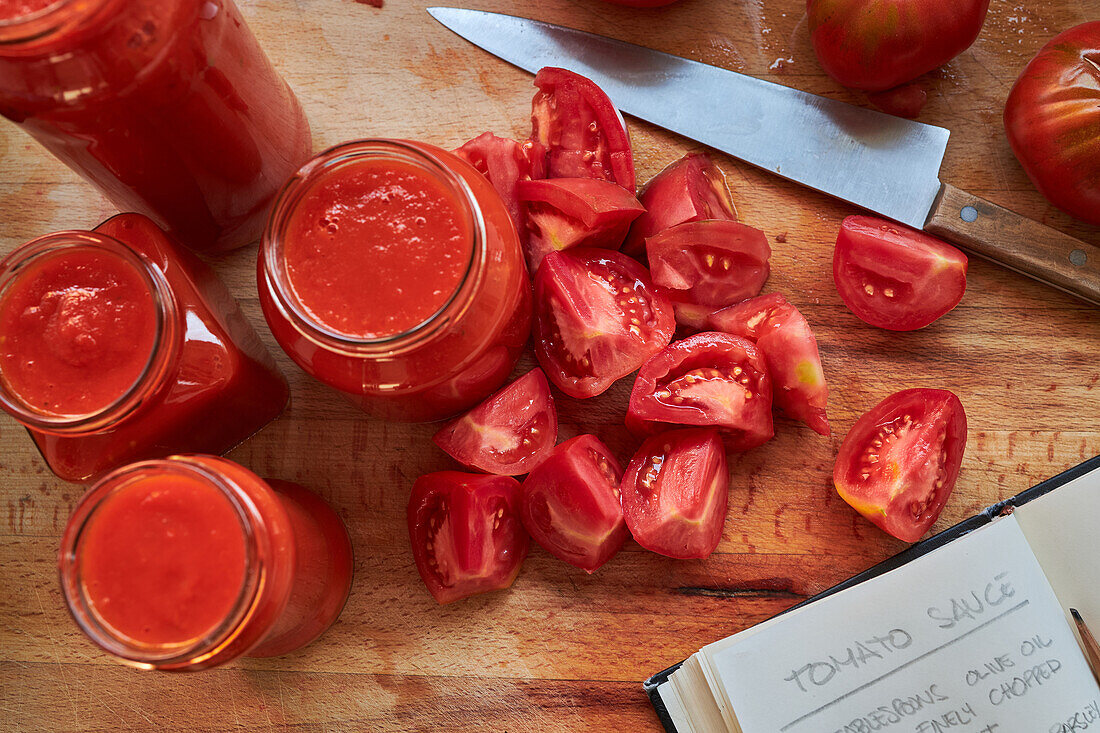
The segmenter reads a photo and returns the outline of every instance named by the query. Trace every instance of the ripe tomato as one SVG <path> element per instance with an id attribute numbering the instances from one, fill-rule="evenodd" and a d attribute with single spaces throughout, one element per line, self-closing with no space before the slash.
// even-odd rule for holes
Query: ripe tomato
<path id="1" fill-rule="evenodd" d="M 600 247 L 618 250 L 632 221 L 645 211 L 634 195 L 615 183 L 591 178 L 556 178 L 552 179 L 521 181 L 517 187 L 519 198 L 528 208 L 528 232 L 524 243 L 530 272 L 535 273 L 547 253 L 578 246 Z"/>
<path id="2" fill-rule="evenodd" d="M 432 438 L 441 449 L 466 466 L 492 474 L 517 475 L 526 473 L 549 453 L 557 439 L 557 414 L 546 378 L 540 369 L 535 368 L 499 391 L 462 416 L 449 422 Z"/>
<path id="3" fill-rule="evenodd" d="M 967 424 L 962 404 L 952 392 L 933 389 L 909 389 L 891 395 L 858 419 L 842 443 L 834 466 L 834 482 L 839 495 L 858 512 L 889 534 L 908 542 L 917 541 L 937 519 L 954 487 L 959 471 L 967 437 Z"/>
<path id="4" fill-rule="evenodd" d="M 651 356 L 669 344 L 676 328 L 672 308 L 666 298 L 656 293 L 645 268 L 619 252 L 602 249 L 575 248 L 547 254 L 535 277 L 535 310 L 534 339 L 536 355 L 551 381 L 568 395 L 577 398 L 592 397 L 605 391 L 618 379 L 632 373 Z"/>
<path id="5" fill-rule="evenodd" d="M 713 219 L 737 221 L 737 216 L 724 175 L 705 152 L 686 155 L 663 169 L 650 180 L 638 198 L 647 210 L 633 223 L 622 250 L 640 260 L 646 256 L 645 243 L 646 239 L 672 226 L 686 222 Z"/>
<path id="6" fill-rule="evenodd" d="M 604 444 L 593 435 L 581 435 L 558 445 L 548 457 L 531 471 L 522 486 L 521 516 L 526 529 L 538 543 L 557 558 L 592 573 L 606 562 L 620 549 L 627 535 L 621 506 L 619 485 L 623 470 Z"/>
<path id="7" fill-rule="evenodd" d="M 703 220 L 682 223 L 666 229 L 645 240 L 653 283 L 663 289 L 673 303 L 677 321 L 683 325 L 696 329 L 705 327 L 705 314 L 757 295 L 768 278 L 771 249 L 763 231 L 733 221 L 719 220 Z"/>
<path id="8" fill-rule="evenodd" d="M 744 451 L 767 442 L 774 435 L 771 411 L 772 386 L 763 355 L 750 340 L 724 333 L 706 332 L 694 335 L 672 344 L 645 363 L 639 371 L 630 397 L 626 421 L 627 427 L 637 434 L 653 433 L 674 425 L 691 426 L 712 426 L 723 432 L 730 450 Z"/>
<path id="9" fill-rule="evenodd" d="M 821 363 L 816 339 L 803 315 L 780 294 L 771 294 L 754 298 L 714 313 L 709 320 L 712 328 L 753 340 L 763 353 L 772 382 L 774 403 L 791 417 L 803 421 L 819 434 L 828 436 L 830 432 L 826 411 L 828 391 Z"/>
<path id="10" fill-rule="evenodd" d="M 503 200 L 522 240 L 526 227 L 526 215 L 525 208 L 518 198 L 517 185 L 520 181 L 545 178 L 545 150 L 539 143 L 529 140 L 522 143 L 486 132 L 457 148 L 454 153 L 467 161 L 486 177 Z"/>
<path id="11" fill-rule="evenodd" d="M 844 86 L 871 91 L 886 90 L 911 80 L 947 62 L 969 47 L 979 36 L 990 0 L 808 0 L 807 9 L 810 34 L 815 53 L 825 71 Z"/>
<path id="12" fill-rule="evenodd" d="M 669 431 L 648 438 L 634 456 L 625 473 L 621 485 L 623 511 L 627 526 L 637 542 L 646 549 L 674 558 L 704 558 L 711 554 L 720 541 L 727 508 L 728 494 L 728 467 L 721 439 L 716 430 L 695 428 Z"/>
<path id="13" fill-rule="evenodd" d="M 407 510 L 407 522 L 417 569 L 429 590 L 438 602 L 443 604 L 481 593 L 508 587 L 512 584 L 528 551 L 529 539 L 519 517 L 521 492 L 520 484 L 511 477 L 444 471 L 422 475 L 414 484 Z"/>
<path id="14" fill-rule="evenodd" d="M 562 178 L 589 177 L 615 182 L 633 194 L 636 190 L 632 151 L 624 120 L 602 89 L 589 79 L 567 70 L 553 67 L 545 67 L 538 72 L 534 82 L 538 90 L 533 100 L 532 119 L 532 139 L 542 144 L 547 150 L 547 165 L 549 177 Z"/>
<path id="15" fill-rule="evenodd" d="M 960 250 L 932 236 L 890 221 L 867 216 L 849 216 L 842 223 L 834 250 L 833 273 L 835 283 L 842 300 L 857 317 L 872 325 L 895 331 L 909 331 L 925 327 L 955 307 L 962 299 L 966 286 L 967 258 Z"/>
<path id="16" fill-rule="evenodd" d="M 1024 70 L 1009 94 L 1004 113 L 1004 121 L 1010 145 L 1031 181 L 1051 203 L 1078 219 L 1100 226 L 1100 20 L 1082 24 L 1061 33 L 1046 44 Z"/>

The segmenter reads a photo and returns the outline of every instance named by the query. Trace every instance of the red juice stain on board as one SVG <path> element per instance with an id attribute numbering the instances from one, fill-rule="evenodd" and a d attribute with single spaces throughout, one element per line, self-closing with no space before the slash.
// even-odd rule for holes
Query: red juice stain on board
<path id="1" fill-rule="evenodd" d="M 357 3 L 362 4 L 368 5 L 377 8 L 382 8 L 385 0 L 356 0 Z"/>

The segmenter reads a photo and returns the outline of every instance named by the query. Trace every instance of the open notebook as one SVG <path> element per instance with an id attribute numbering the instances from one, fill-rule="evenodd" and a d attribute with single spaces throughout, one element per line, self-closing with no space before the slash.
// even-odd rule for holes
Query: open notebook
<path id="1" fill-rule="evenodd" d="M 1100 456 L 913 547 L 889 561 L 777 617 L 703 648 L 683 663 L 652 677 L 645 685 L 670 733 L 869 733 L 873 731 L 1005 733 L 1100 730 L 1100 686 L 1087 664 L 1066 609 L 1076 607 L 1096 632 L 1100 617 Z"/>

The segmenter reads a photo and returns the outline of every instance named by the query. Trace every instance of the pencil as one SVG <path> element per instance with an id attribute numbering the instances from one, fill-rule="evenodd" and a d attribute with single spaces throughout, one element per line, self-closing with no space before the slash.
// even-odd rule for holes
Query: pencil
<path id="1" fill-rule="evenodd" d="M 1075 622 L 1083 643 L 1084 650 L 1089 664 L 1098 681 L 1100 681 L 1100 646 L 1086 625 L 1080 613 L 1074 608 L 1069 608 L 1070 612 Z"/>

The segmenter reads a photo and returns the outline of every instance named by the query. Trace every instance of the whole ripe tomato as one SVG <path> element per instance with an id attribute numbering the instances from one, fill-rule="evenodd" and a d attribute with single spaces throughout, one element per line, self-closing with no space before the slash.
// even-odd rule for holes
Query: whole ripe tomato
<path id="1" fill-rule="evenodd" d="M 917 541 L 937 519 L 954 487 L 959 472 L 967 438 L 967 425 L 964 410 L 957 396 L 947 390 L 909 389 L 891 395 L 858 419 L 843 441 L 834 465 L 834 482 L 839 495 L 858 512 L 885 531 L 907 542 Z"/>
<path id="2" fill-rule="evenodd" d="M 811 39 L 817 58 L 826 72 L 845 86 L 870 91 L 886 90 L 911 80 L 947 62 L 969 47 L 980 33 L 990 0 L 807 0 L 807 11 Z"/>
<path id="3" fill-rule="evenodd" d="M 520 518 L 521 486 L 511 477 L 444 471 L 422 475 L 414 484 L 407 510 L 407 521 L 416 566 L 424 582 L 436 600 L 443 604 L 481 593 L 509 587 L 513 582 L 528 551 L 529 540 Z"/>
<path id="4" fill-rule="evenodd" d="M 1075 26 L 1053 38 L 1025 68 L 1009 94 L 1004 113 L 1004 121 L 1009 142 L 1017 158 L 1036 187 L 1053 204 L 1076 218 L 1094 224 L 1100 224 L 1100 20 Z"/>

